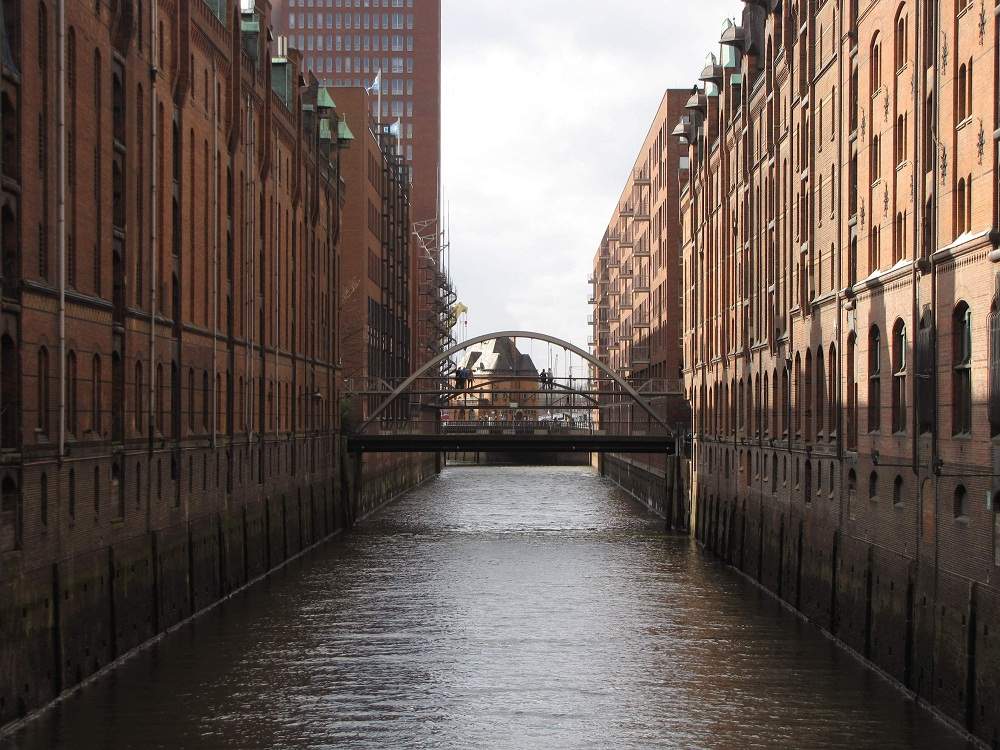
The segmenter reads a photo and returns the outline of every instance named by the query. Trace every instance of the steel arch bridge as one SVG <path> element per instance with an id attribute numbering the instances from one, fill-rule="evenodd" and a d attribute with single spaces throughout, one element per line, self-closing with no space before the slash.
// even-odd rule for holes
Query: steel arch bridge
<path id="1" fill-rule="evenodd" d="M 399 383 L 375 379 L 347 383 L 347 393 L 363 397 L 369 408 L 365 419 L 347 436 L 348 450 L 358 454 L 366 452 L 450 452 L 506 450 L 675 454 L 677 432 L 667 419 L 663 401 L 684 398 L 680 386 L 650 379 L 626 379 L 588 352 L 567 341 L 539 332 L 509 330 L 480 335 L 462 342 L 437 355 Z M 441 363 L 483 342 L 501 338 L 534 340 L 557 346 L 580 357 L 594 368 L 599 377 L 559 379 L 538 391 L 539 375 L 499 374 L 469 385 L 439 375 Z M 509 419 L 515 410 L 538 410 L 538 406 L 527 406 L 520 400 L 527 394 L 545 397 L 547 408 L 600 414 L 610 406 L 630 406 L 645 419 L 614 422 L 598 415 L 597 424 L 548 426 L 537 420 Z M 442 411 L 455 409 L 482 394 L 505 397 L 508 404 L 490 402 L 490 409 L 509 412 L 502 418 L 458 423 L 439 419 Z M 413 417 L 429 410 L 438 412 L 434 419 L 424 420 Z M 408 417 L 391 416 L 405 411 Z M 409 408 L 400 409 L 401 402 Z"/>

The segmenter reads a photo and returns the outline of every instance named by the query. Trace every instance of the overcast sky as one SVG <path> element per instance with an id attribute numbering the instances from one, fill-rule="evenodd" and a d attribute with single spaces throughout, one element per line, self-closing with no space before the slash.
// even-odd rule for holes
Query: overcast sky
<path id="1" fill-rule="evenodd" d="M 468 335 L 513 328 L 547 332 L 585 347 L 587 335 L 587 276 L 599 241 L 666 88 L 692 86 L 700 72 L 707 51 L 717 51 L 723 19 L 742 12 L 738 0 L 701 0 L 689 4 L 670 0 L 443 0 L 443 195 L 451 214 L 452 269 L 461 299 L 470 309 Z"/>

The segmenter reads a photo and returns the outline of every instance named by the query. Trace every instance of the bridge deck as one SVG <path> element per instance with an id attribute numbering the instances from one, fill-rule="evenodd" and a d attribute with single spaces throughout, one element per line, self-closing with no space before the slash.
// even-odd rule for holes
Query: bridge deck
<path id="1" fill-rule="evenodd" d="M 388 453 L 393 452 L 454 452 L 499 451 L 592 452 L 674 454 L 674 439 L 666 436 L 620 436 L 593 434 L 538 434 L 482 434 L 354 435 L 348 438 L 348 450 L 352 452 Z"/>

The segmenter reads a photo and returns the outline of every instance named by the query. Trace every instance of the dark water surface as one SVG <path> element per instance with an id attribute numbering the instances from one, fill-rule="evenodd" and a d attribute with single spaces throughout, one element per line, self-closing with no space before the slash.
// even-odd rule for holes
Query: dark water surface
<path id="1" fill-rule="evenodd" d="M 583 748 L 965 748 L 957 735 L 730 570 L 700 553 L 687 538 L 662 534 L 659 523 L 606 482 L 583 468 L 455 468 L 360 525 L 349 537 L 332 542 L 166 639 L 27 725 L 0 745 L 9 748 Z"/>

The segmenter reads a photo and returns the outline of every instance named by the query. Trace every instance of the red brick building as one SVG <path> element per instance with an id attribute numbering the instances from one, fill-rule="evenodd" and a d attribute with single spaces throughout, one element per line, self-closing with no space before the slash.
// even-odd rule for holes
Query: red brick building
<path id="1" fill-rule="evenodd" d="M 302 52 L 305 69 L 313 73 L 325 85 L 336 87 L 370 88 L 381 70 L 381 97 L 373 93 L 368 104 L 373 116 L 384 125 L 399 122 L 399 151 L 409 166 L 412 183 L 410 205 L 410 229 L 431 240 L 430 247 L 438 249 L 441 142 L 441 0 L 289 0 L 275 0 L 274 25 Z M 418 241 L 411 242 L 411 298 L 414 320 L 412 357 L 419 365 L 439 348 L 440 308 L 439 257 L 426 258 Z"/>
<path id="2" fill-rule="evenodd" d="M 382 382 L 399 382 L 412 372 L 411 347 L 413 329 L 410 200 L 409 166 L 399 151 L 400 142 L 387 125 L 376 123 L 368 108 L 370 96 L 363 88 L 339 88 L 332 91 L 337 95 L 338 112 L 353 135 L 352 146 L 340 153 L 341 173 L 347 185 L 340 242 L 339 334 L 341 357 L 341 374 L 350 392 L 343 393 L 342 414 L 349 426 L 356 426 L 379 406 L 382 396 L 355 396 L 378 389 Z M 401 454 L 377 454 L 364 456 L 362 498 L 373 504 L 400 492 L 424 471 L 433 471 L 434 457 Z M 383 415 L 384 421 L 409 418 L 406 400 L 398 400 Z"/>
<path id="3" fill-rule="evenodd" d="M 996 501 L 1000 469 L 1000 195 L 997 187 L 1000 146 L 1000 18 L 991 1 L 762 2 L 747 2 L 738 25 L 724 23 L 719 54 L 708 59 L 676 130 L 689 147 L 690 183 L 681 197 L 683 257 L 683 359 L 686 388 L 694 410 L 694 501 L 699 538 L 987 743 L 999 742 L 1000 652 L 991 631 L 1000 618 L 1000 507 Z"/>
<path id="4" fill-rule="evenodd" d="M 595 254 L 591 301 L 594 355 L 618 373 L 657 392 L 680 391 L 681 365 L 681 333 L 679 213 L 680 193 L 687 180 L 688 149 L 670 135 L 675 123 L 682 116 L 689 93 L 685 90 L 667 89 L 628 175 L 626 183 Z M 599 419 L 604 429 L 619 432 L 634 418 L 645 421 L 646 416 L 626 400 L 603 396 Z M 665 467 L 662 456 L 604 456 L 602 467 L 612 477 L 631 466 L 646 469 L 662 480 Z M 662 398 L 657 406 L 662 416 L 672 422 L 679 419 L 675 405 Z M 650 495 L 653 506 L 662 511 L 662 502 Z"/>
<path id="5" fill-rule="evenodd" d="M 55 0 L 5 0 L 2 7 L 2 203 L 2 425 L 0 431 L 0 723 L 40 705 L 133 648 L 340 527 L 350 511 L 340 502 L 338 474 L 338 245 L 345 184 L 339 169 L 341 124 L 331 97 L 301 66 L 299 54 L 269 41 L 267 1 L 247 13 L 222 0 L 163 0 L 158 3 L 67 2 L 62 23 Z"/>

